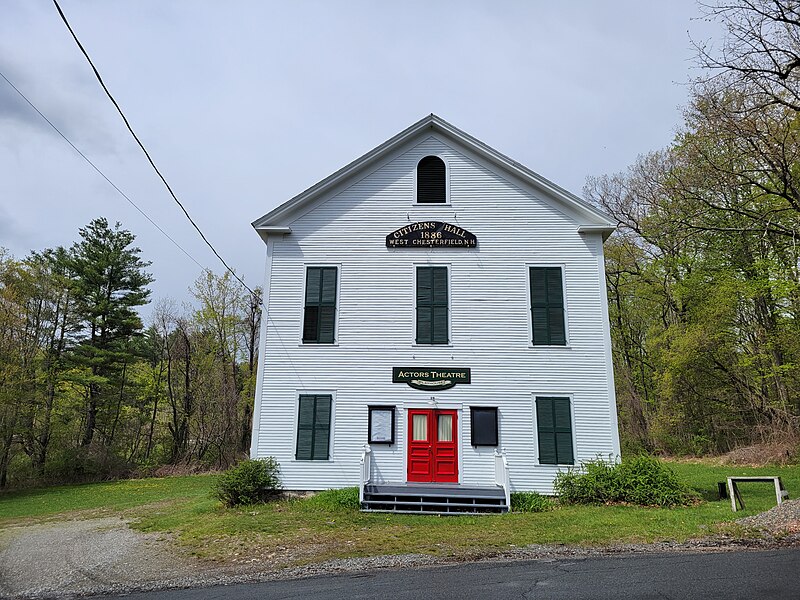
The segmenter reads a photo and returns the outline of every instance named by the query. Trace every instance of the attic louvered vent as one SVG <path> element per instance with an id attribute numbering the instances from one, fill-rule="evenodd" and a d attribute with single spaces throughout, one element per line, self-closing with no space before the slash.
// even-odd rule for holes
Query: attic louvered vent
<path id="1" fill-rule="evenodd" d="M 446 169 L 444 161 L 438 157 L 434 156 L 426 156 L 417 164 L 417 203 L 446 203 Z"/>

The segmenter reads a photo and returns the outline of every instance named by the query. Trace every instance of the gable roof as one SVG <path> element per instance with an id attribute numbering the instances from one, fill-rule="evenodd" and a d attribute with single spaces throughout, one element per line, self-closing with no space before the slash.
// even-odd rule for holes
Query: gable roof
<path id="1" fill-rule="evenodd" d="M 592 205 L 456 127 L 434 114 L 430 114 L 383 143 L 253 222 L 252 225 L 264 239 L 271 234 L 291 233 L 291 229 L 281 219 L 297 210 L 309 205 L 339 184 L 364 172 L 408 141 L 421 134 L 435 132 L 465 147 L 493 165 L 515 176 L 581 215 L 585 221 L 579 224 L 578 231 L 583 232 L 597 231 L 602 233 L 604 241 L 616 227 L 611 217 Z"/>

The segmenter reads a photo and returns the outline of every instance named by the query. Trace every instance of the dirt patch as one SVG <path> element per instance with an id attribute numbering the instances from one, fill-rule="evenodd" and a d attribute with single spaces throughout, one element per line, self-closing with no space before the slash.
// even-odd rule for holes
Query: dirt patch
<path id="1" fill-rule="evenodd" d="M 793 463 L 797 454 L 797 443 L 784 441 L 753 445 L 735 449 L 719 457 L 719 463 L 725 465 L 750 466 L 755 467 L 759 466 L 782 465 Z"/>
<path id="2" fill-rule="evenodd" d="M 783 440 L 740 447 L 721 455 L 711 456 L 665 456 L 664 459 L 670 462 L 709 465 L 729 465 L 753 467 L 783 466 L 797 464 L 800 453 L 800 442 L 792 440 Z"/>

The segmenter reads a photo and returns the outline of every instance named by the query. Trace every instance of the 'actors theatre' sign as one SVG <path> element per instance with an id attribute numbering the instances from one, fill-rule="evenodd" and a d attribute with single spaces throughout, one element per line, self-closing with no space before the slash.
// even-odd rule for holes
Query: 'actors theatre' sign
<path id="1" fill-rule="evenodd" d="M 475 235 L 455 225 L 436 221 L 424 221 L 410 224 L 400 228 L 386 236 L 386 248 L 433 248 L 437 247 L 458 248 L 477 248 L 477 239 Z"/>
<path id="2" fill-rule="evenodd" d="M 471 368 L 457 368 L 449 367 L 443 368 L 393 367 L 392 383 L 406 383 L 411 387 L 420 390 L 445 390 L 451 388 L 457 384 L 471 384 Z"/>

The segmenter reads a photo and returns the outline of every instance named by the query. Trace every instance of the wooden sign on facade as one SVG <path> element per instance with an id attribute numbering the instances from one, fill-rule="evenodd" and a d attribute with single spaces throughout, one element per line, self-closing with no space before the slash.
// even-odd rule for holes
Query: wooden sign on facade
<path id="1" fill-rule="evenodd" d="M 467 368 L 456 368 L 448 367 L 444 368 L 418 367 L 393 367 L 393 383 L 405 383 L 414 389 L 423 390 L 443 390 L 451 388 L 457 384 L 471 384 L 471 370 Z"/>
<path id="2" fill-rule="evenodd" d="M 477 247 L 477 239 L 474 234 L 455 225 L 436 221 L 425 221 L 410 224 L 400 228 L 386 236 L 386 248 L 473 248 Z"/>

